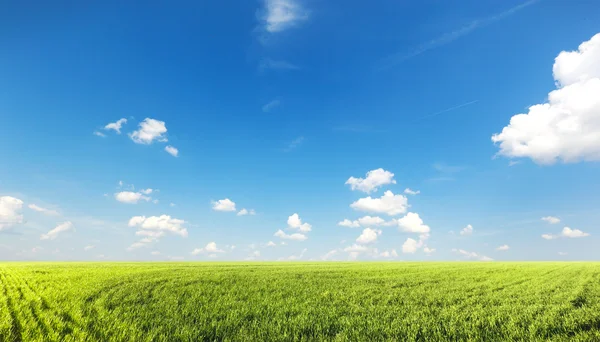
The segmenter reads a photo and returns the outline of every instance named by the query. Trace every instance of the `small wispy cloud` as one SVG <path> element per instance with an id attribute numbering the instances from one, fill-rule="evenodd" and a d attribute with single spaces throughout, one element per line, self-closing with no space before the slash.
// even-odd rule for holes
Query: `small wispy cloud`
<path id="1" fill-rule="evenodd" d="M 288 146 L 282 151 L 287 152 L 289 152 L 296 148 L 302 144 L 304 140 L 304 137 L 300 136 L 288 144 Z"/>
<path id="2" fill-rule="evenodd" d="M 503 12 L 481 19 L 477 19 L 458 29 L 444 34 L 427 42 L 422 43 L 410 51 L 399 52 L 386 57 L 379 61 L 375 67 L 376 71 L 381 71 L 392 67 L 408 59 L 415 57 L 425 52 L 450 43 L 460 38 L 469 34 L 477 29 L 491 24 L 507 17 L 523 9 L 536 3 L 541 0 L 530 0 L 511 8 Z"/>
<path id="3" fill-rule="evenodd" d="M 281 101 L 277 99 L 273 100 L 264 105 L 263 104 L 262 111 L 266 113 L 267 113 L 271 111 L 277 107 L 281 105 Z"/>
<path id="4" fill-rule="evenodd" d="M 260 61 L 258 69 L 262 72 L 268 70 L 275 70 L 284 71 L 299 70 L 300 67 L 292 63 L 282 60 L 274 60 L 270 58 L 264 58 Z"/>
<path id="5" fill-rule="evenodd" d="M 437 112 L 433 113 L 420 117 L 419 117 L 414 121 L 419 121 L 425 119 L 427 119 L 433 117 L 452 111 L 465 107 L 469 106 L 478 102 L 480 101 L 478 100 L 475 100 L 457 105 L 441 110 Z"/>
<path id="6" fill-rule="evenodd" d="M 309 18 L 309 12 L 296 0 L 264 0 L 264 8 L 259 16 L 264 30 L 270 34 L 284 31 L 295 26 Z"/>

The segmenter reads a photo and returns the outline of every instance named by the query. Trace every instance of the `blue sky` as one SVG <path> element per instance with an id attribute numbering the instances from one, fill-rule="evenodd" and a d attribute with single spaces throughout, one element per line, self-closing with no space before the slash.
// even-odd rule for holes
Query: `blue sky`
<path id="1" fill-rule="evenodd" d="M 435 2 L 279 0 L 243 1 L 226 0 L 138 6 L 115 1 L 39 4 L 35 10 L 21 3 L 3 4 L 0 14 L 0 260 L 597 260 L 599 206 L 600 110 L 600 28 L 589 13 L 598 13 L 600 5 L 590 1 L 506 0 Z"/>

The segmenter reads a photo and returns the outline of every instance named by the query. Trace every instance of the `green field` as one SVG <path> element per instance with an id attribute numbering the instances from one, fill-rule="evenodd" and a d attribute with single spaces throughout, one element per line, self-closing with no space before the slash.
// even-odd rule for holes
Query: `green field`
<path id="1" fill-rule="evenodd" d="M 600 263 L 0 263 L 0 341 L 302 341 L 316 340 L 359 341 L 373 340 L 380 341 L 600 341 Z"/>

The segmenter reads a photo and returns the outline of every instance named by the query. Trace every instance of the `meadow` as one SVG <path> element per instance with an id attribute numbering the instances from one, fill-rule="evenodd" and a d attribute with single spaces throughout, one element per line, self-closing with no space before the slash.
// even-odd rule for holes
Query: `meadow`
<path id="1" fill-rule="evenodd" d="M 0 263 L 0 341 L 368 341 L 600 341 L 600 263 L 450 263 L 322 263 Z"/>

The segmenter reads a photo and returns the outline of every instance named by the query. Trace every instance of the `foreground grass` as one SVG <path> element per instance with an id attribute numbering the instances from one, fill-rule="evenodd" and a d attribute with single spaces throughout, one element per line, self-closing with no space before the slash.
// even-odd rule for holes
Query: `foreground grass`
<path id="1" fill-rule="evenodd" d="M 0 341 L 305 341 L 312 340 L 363 341 L 367 340 L 424 341 L 600 341 L 600 263 L 111 263 L 0 263 Z"/>

